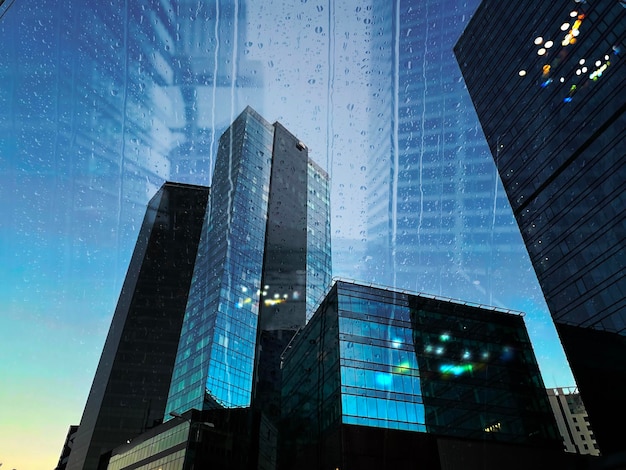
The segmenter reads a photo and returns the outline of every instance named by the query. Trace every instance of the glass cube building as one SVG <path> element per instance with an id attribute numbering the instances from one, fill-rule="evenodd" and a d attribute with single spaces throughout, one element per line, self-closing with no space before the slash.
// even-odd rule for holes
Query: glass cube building
<path id="1" fill-rule="evenodd" d="M 290 344 L 283 357 L 283 422 L 287 435 L 283 453 L 293 463 L 312 453 L 311 449 L 324 453 L 341 452 L 341 436 L 347 426 L 355 426 L 422 433 L 466 439 L 483 440 L 560 449 L 560 439 L 522 316 L 508 311 L 415 294 L 337 281 L 309 323 Z"/>
<path id="2" fill-rule="evenodd" d="M 455 47 L 455 53 L 522 235 L 586 407 L 602 452 L 622 451 L 624 447 L 621 437 L 613 431 L 614 423 L 626 420 L 626 411 L 613 405 L 621 400 L 621 388 L 626 378 L 626 293 L 624 266 L 626 239 L 626 161 L 624 150 L 626 146 L 626 63 L 623 56 L 626 45 L 626 9 L 620 1 L 506 2 L 483 0 Z"/>
<path id="3" fill-rule="evenodd" d="M 267 359 L 256 345 L 263 331 L 277 338 L 278 347 L 307 321 L 307 308 L 317 301 L 330 282 L 331 265 L 329 232 L 328 175 L 308 159 L 307 147 L 278 123 L 272 125 L 248 106 L 220 138 L 211 192 L 186 311 L 166 412 L 223 407 L 243 407 L 251 404 L 254 383 L 265 383 L 263 376 L 279 369 L 278 354 L 270 354 Z"/>

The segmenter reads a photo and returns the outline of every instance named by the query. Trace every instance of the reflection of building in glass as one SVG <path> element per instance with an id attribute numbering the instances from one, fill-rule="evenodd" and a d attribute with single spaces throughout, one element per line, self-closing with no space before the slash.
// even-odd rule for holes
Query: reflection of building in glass
<path id="1" fill-rule="evenodd" d="M 125 4 L 117 2 L 65 2 L 46 0 L 33 9 L 16 3 L 9 13 L 20 20 L 3 21 L 3 41 L 20 46 L 0 49 L 0 61 L 3 65 L 3 85 L 0 89 L 0 153 L 8 158 L 1 175 L 0 195 L 14 201 L 16 214 L 41 212 L 41 220 L 72 220 L 77 222 L 68 226 L 55 222 L 56 229 L 70 231 L 73 239 L 85 244 L 100 256 L 102 264 L 114 264 L 119 253 L 113 250 L 95 250 L 92 246 L 120 249 L 119 241 L 135 238 L 137 228 L 133 221 L 140 218 L 146 203 L 165 180 L 205 185 L 210 179 L 217 138 L 243 106 L 242 102 L 253 102 L 259 94 L 243 97 L 245 92 L 259 87 L 262 75 L 257 63 L 246 60 L 244 52 L 247 34 L 245 2 L 209 2 L 142 0 Z M 24 207 L 28 192 L 38 187 L 40 207 Z"/>
<path id="2" fill-rule="evenodd" d="M 589 2 L 504 2 L 484 0 L 456 45 L 455 52 L 513 210 L 575 377 L 601 451 L 606 454 L 624 449 L 623 438 L 614 429 L 615 424 L 626 421 L 626 408 L 614 405 L 622 401 L 622 389 L 626 379 L 626 287 L 624 272 L 626 240 L 626 159 L 623 152 L 626 147 L 626 65 L 622 56 L 625 49 L 626 9 L 617 1 Z"/>
<path id="3" fill-rule="evenodd" d="M 209 192 L 208 188 L 166 182 L 149 203 L 143 223 L 102 354 L 68 462 L 67 469 L 96 469 L 101 454 L 161 421 L 163 417 L 180 334 Z"/>
<path id="4" fill-rule="evenodd" d="M 518 279 L 527 268 L 520 238 L 495 170 L 452 51 L 453 45 L 479 1 L 435 0 L 420 1 L 402 0 L 394 2 L 375 2 L 371 54 L 375 65 L 371 73 L 372 107 L 379 113 L 372 122 L 373 156 L 369 162 L 368 247 L 367 278 L 387 285 L 495 304 L 518 294 L 510 292 L 510 279 Z M 519 281 L 527 289 L 535 288 L 534 278 Z"/>
<path id="5" fill-rule="evenodd" d="M 567 452 L 572 452 L 582 454 L 601 455 L 591 429 L 587 413 L 579 393 L 574 387 L 565 389 L 561 388 L 547 389 L 549 399 L 563 442 L 564 447 Z"/>
<path id="6" fill-rule="evenodd" d="M 557 430 L 522 317 L 502 311 L 441 299 L 337 281 L 307 326 L 294 339 L 284 356 L 283 418 L 287 424 L 284 452 L 288 457 L 287 466 L 314 458 L 331 468 L 339 467 L 337 458 L 341 453 L 341 434 L 352 426 L 416 432 L 457 438 L 483 440 L 555 449 L 560 449 Z"/>
<path id="7" fill-rule="evenodd" d="M 175 137 L 168 156 L 171 167 L 170 178 L 185 181 L 203 183 L 210 181 L 219 138 L 244 104 L 258 105 L 259 93 L 249 93 L 251 89 L 260 89 L 262 73 L 259 64 L 245 58 L 248 38 L 247 2 L 233 2 L 229 0 L 221 0 L 206 3 L 193 0 L 180 0 L 168 16 L 169 30 L 161 52 L 171 71 L 171 78 L 164 83 L 159 83 L 159 94 L 169 106 L 170 112 L 167 117 L 168 127 Z"/>
<path id="8" fill-rule="evenodd" d="M 328 176 L 309 160 L 307 147 L 278 123 L 271 125 L 250 108 L 246 108 L 220 139 L 209 204 L 203 229 L 166 411 L 183 412 L 191 408 L 206 409 L 221 405 L 227 407 L 248 406 L 251 402 L 257 339 L 268 342 L 258 351 L 257 392 L 262 395 L 267 392 L 270 403 L 275 399 L 280 378 L 278 366 L 279 353 L 296 330 L 305 324 L 308 312 L 330 282 L 330 258 L 328 186 Z"/>

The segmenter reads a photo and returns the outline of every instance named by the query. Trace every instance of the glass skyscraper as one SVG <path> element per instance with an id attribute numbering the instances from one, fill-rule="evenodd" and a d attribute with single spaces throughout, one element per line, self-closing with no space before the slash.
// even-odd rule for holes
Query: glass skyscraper
<path id="1" fill-rule="evenodd" d="M 100 455 L 161 421 L 164 413 L 180 334 L 209 192 L 209 188 L 175 183 L 165 183 L 149 203 L 139 236 L 83 414 L 67 464 L 68 469 L 97 469 Z"/>
<path id="2" fill-rule="evenodd" d="M 625 277 L 626 219 L 624 213 L 626 202 L 626 66 L 623 56 L 626 45 L 626 9 L 620 1 L 508 2 L 484 0 L 455 47 L 455 52 L 503 183 L 578 385 L 601 451 L 607 453 L 625 449 L 620 434 L 613 431 L 615 424 L 626 421 L 624 407 L 614 405 L 622 400 L 621 389 L 626 377 L 626 284 Z"/>
<path id="3" fill-rule="evenodd" d="M 191 408 L 238 407 L 251 405 L 256 356 L 258 364 L 256 381 L 261 383 L 265 364 L 271 364 L 256 347 L 258 338 L 265 332 L 286 343 L 293 332 L 306 323 L 307 307 L 314 304 L 329 284 L 331 267 L 329 231 L 328 176 L 309 159 L 307 147 L 278 123 L 271 125 L 248 106 L 220 138 L 211 191 L 182 331 L 166 412 L 183 412 Z"/>
<path id="4" fill-rule="evenodd" d="M 298 335 L 284 354 L 283 419 L 286 424 L 284 449 L 279 454 L 289 456 L 285 468 L 294 468 L 306 462 L 305 468 L 339 467 L 338 452 L 353 426 L 431 434 L 441 436 L 560 449 L 558 433 L 522 316 L 518 313 L 427 296 L 337 281 L 307 326 Z M 385 450 L 380 441 L 370 450 L 374 453 Z M 409 451 L 408 461 L 421 459 Z M 341 467 L 353 468 L 347 460 Z M 317 466 L 307 461 L 318 458 Z"/>

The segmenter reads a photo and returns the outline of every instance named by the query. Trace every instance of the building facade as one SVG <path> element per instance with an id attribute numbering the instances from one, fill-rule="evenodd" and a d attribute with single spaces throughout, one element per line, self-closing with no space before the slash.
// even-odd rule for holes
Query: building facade
<path id="1" fill-rule="evenodd" d="M 209 188 L 166 182 L 149 203 L 101 357 L 67 464 L 68 469 L 97 469 L 100 455 L 162 421 L 184 316 L 185 308 L 209 193 Z"/>
<path id="2" fill-rule="evenodd" d="M 246 108 L 223 135 L 220 140 L 209 205 L 201 238 L 166 411 L 183 412 L 191 408 L 240 407 L 250 406 L 255 383 L 273 383 L 278 365 L 270 365 L 279 357 L 274 352 L 266 362 L 263 354 L 286 342 L 297 329 L 305 325 L 308 307 L 317 300 L 330 281 L 330 261 L 328 175 L 309 160 L 307 147 L 278 123 L 272 125 L 250 108 Z M 273 338 L 265 349 L 256 347 L 260 336 Z M 269 379 L 264 381 L 266 369 Z"/>
<path id="3" fill-rule="evenodd" d="M 626 9 L 620 1 L 592 2 L 502 2 L 484 0 L 456 45 L 455 52 L 522 235 L 603 453 L 624 450 L 622 439 L 613 430 L 614 423 L 626 420 L 626 412 L 613 405 L 620 400 L 620 388 L 626 377 L 626 284 L 624 280 L 624 251 L 626 244 L 625 188 L 626 106 L 626 67 L 623 56 L 626 27 Z"/>
<path id="4" fill-rule="evenodd" d="M 569 388 L 556 388 L 547 390 L 549 400 L 556 419 L 560 434 L 563 440 L 563 444 L 566 451 L 581 454 L 600 455 L 598 446 L 590 426 L 589 419 L 580 395 L 574 387 Z"/>
<path id="5" fill-rule="evenodd" d="M 201 468 L 217 468 L 225 470 L 271 470 L 275 468 L 276 430 L 259 412 L 255 412 L 249 408 L 238 409 L 191 410 L 167 422 L 144 433 L 112 450 L 108 456 L 107 470 L 145 470 L 158 468 L 170 470 L 191 470 Z"/>
<path id="6" fill-rule="evenodd" d="M 423 437 L 416 437 L 427 449 L 432 445 L 424 435 L 552 449 L 560 449 L 556 425 L 521 315 L 438 298 L 337 281 L 307 326 L 296 336 L 284 355 L 283 412 L 282 416 L 286 439 L 280 451 L 280 468 L 295 468 L 296 464 L 311 468 L 359 468 L 344 465 L 345 437 L 371 432 L 361 428 L 384 430 L 399 438 L 417 432 Z M 385 447 L 379 442 L 377 449 L 370 452 L 381 452 Z"/>

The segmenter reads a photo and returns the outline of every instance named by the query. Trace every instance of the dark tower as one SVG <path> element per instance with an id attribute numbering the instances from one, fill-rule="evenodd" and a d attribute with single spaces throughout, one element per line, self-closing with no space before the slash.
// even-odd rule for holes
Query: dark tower
<path id="1" fill-rule="evenodd" d="M 171 378 L 204 215 L 209 192 L 209 188 L 166 182 L 149 203 L 86 405 L 67 465 L 68 469 L 96 469 L 102 454 L 151 427 L 162 420 Z"/>
<path id="2" fill-rule="evenodd" d="M 621 434 L 613 431 L 615 424 L 626 420 L 626 409 L 614 405 L 622 401 L 622 386 L 626 381 L 626 196 L 626 63 L 623 57 L 626 46 L 626 9 L 621 1 L 568 1 L 560 2 L 483 0 L 456 46 L 455 52 L 512 208 L 586 407 L 601 451 L 607 453 L 625 449 Z"/>

